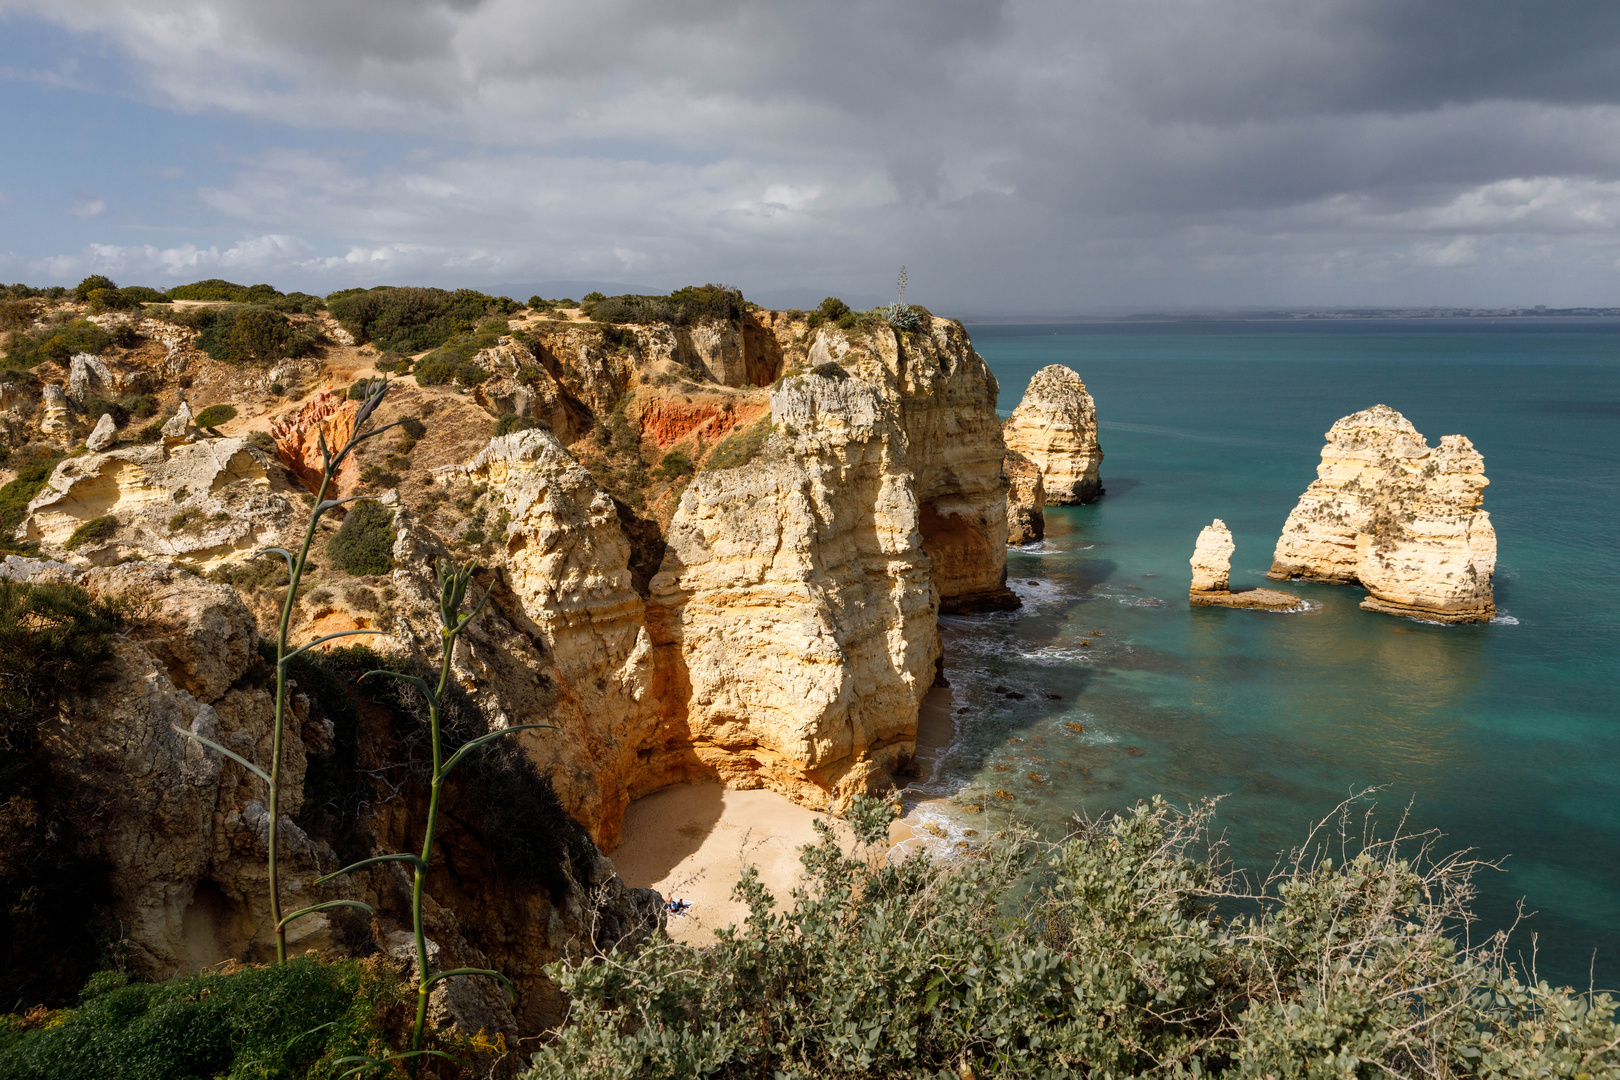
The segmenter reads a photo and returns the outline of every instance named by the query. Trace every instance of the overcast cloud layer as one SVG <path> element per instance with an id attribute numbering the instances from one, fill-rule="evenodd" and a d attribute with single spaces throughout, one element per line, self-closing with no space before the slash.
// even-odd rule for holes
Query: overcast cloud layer
<path id="1" fill-rule="evenodd" d="M 1215 305 L 1620 304 L 1620 4 L 1504 2 L 1500 0 L 1046 0 L 756 4 L 669 0 L 553 4 L 519 0 L 0 0 L 0 91 L 10 99 L 0 175 L 0 277 L 69 282 L 92 270 L 158 285 L 216 275 L 316 290 L 384 282 L 475 284 L 572 278 L 670 285 L 720 279 L 751 291 L 883 293 L 904 261 L 919 300 L 943 312 L 1068 312 Z"/>

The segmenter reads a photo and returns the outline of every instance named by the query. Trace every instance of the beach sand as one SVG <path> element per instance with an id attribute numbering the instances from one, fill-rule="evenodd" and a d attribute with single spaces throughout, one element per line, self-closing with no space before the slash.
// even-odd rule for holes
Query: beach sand
<path id="1" fill-rule="evenodd" d="M 689 914 L 667 920 L 672 939 L 697 945 L 712 943 L 714 930 L 746 919 L 747 906 L 731 898 L 731 892 L 746 865 L 756 867 L 764 884 L 783 906 L 789 903 L 789 893 L 800 881 L 799 847 L 818 841 L 812 822 L 818 819 L 833 823 L 847 849 L 854 840 L 844 823 L 794 803 L 781 794 L 766 790 L 729 790 L 717 783 L 668 787 L 634 802 L 626 811 L 621 842 L 610 856 L 621 877 L 632 887 L 653 887 L 665 897 L 691 902 Z M 926 749 L 937 753 L 950 738 L 949 690 L 933 690 L 925 701 L 919 726 L 919 758 Z M 891 825 L 890 845 L 903 848 L 914 836 L 904 820 Z"/>

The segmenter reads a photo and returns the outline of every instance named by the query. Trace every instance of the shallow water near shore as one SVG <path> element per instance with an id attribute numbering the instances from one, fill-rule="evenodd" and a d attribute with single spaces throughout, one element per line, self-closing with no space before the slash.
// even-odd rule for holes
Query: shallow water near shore
<path id="1" fill-rule="evenodd" d="M 1178 802 L 1225 795 L 1219 818 L 1236 864 L 1263 871 L 1349 793 L 1374 785 L 1386 827 L 1411 805 L 1411 823 L 1444 831 L 1447 844 L 1504 863 L 1481 878 L 1474 936 L 1510 925 L 1521 897 L 1534 913 L 1514 938 L 1527 959 L 1536 933 L 1538 973 L 1555 983 L 1620 987 L 1620 556 L 1620 321 L 1473 322 L 1207 323 L 968 327 L 1000 381 L 1003 416 L 1016 405 L 1031 374 L 1050 362 L 1074 367 L 1097 399 L 1106 497 L 1086 507 L 1048 508 L 1046 541 L 1009 554 L 1009 582 L 1025 601 L 1020 612 L 941 619 L 955 730 L 944 749 L 918 755 L 925 775 L 908 790 L 909 818 L 944 829 L 951 839 L 994 831 L 1014 815 L 1057 834 L 1070 814 L 1119 810 L 1156 793 Z M 1433 445 L 1446 433 L 1469 435 L 1486 461 L 1486 503 L 1499 537 L 1495 623 L 1448 627 L 1359 611 L 1362 589 L 1275 582 L 1312 603 L 1293 614 L 1188 607 L 1189 558 L 1199 529 L 1220 516 L 1234 532 L 1233 588 L 1261 586 L 1280 527 L 1316 469 L 1325 430 L 1339 417 L 1382 401 L 1404 413 Z M 964 813 L 945 796 L 986 806 L 981 814 Z"/>

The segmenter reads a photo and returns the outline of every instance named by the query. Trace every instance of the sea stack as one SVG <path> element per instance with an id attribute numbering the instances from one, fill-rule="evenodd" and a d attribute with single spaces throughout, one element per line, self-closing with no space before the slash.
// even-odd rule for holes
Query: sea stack
<path id="1" fill-rule="evenodd" d="M 1007 449 L 1027 457 L 1039 470 L 1047 505 L 1084 504 L 1105 493 L 1098 473 L 1103 454 L 1098 443 L 1095 404 L 1079 375 L 1063 365 L 1050 365 L 1035 373 L 1020 404 L 1002 426 Z"/>
<path id="2" fill-rule="evenodd" d="M 1009 484 L 1008 499 L 1008 544 L 1024 544 L 1040 541 L 1044 536 L 1045 489 L 1040 469 L 1024 454 L 1009 449 L 1004 459 L 1004 471 Z"/>
<path id="3" fill-rule="evenodd" d="M 1230 590 L 1230 561 L 1236 547 L 1229 529 L 1221 519 L 1214 519 L 1198 536 L 1191 559 L 1192 579 L 1188 601 L 1194 606 L 1220 606 L 1274 610 L 1294 610 L 1303 605 L 1295 595 L 1267 589 Z"/>
<path id="4" fill-rule="evenodd" d="M 1444 622 L 1486 621 L 1495 615 L 1492 587 L 1496 552 L 1496 536 L 1481 502 L 1486 484 L 1482 457 L 1462 435 L 1445 436 L 1434 449 L 1403 415 L 1384 404 L 1339 419 L 1327 433 L 1318 474 L 1284 524 L 1269 576 L 1361 585 L 1370 592 L 1362 608 Z"/>

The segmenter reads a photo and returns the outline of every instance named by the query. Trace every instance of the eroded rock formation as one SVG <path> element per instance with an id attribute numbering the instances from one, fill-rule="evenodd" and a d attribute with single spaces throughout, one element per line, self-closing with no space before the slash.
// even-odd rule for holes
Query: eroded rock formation
<path id="1" fill-rule="evenodd" d="M 1199 533 L 1190 562 L 1193 574 L 1188 599 L 1193 606 L 1218 606 L 1275 610 L 1293 610 L 1302 606 L 1300 599 L 1294 595 L 1270 589 L 1248 589 L 1233 591 L 1230 587 L 1230 560 L 1235 551 L 1235 541 L 1222 519 L 1215 519 Z"/>
<path id="2" fill-rule="evenodd" d="M 1003 425 L 1006 447 L 1025 456 L 1040 469 L 1047 504 L 1058 505 L 1084 503 L 1104 494 L 1099 472 L 1103 455 L 1098 442 L 1095 404 L 1079 375 L 1063 365 L 1050 365 L 1035 373 L 1021 402 Z"/>
<path id="3" fill-rule="evenodd" d="M 267 455 L 246 439 L 200 437 L 194 442 L 169 437 L 156 444 L 126 446 L 61 462 L 45 486 L 30 503 L 17 539 L 39 543 L 54 553 L 61 553 L 79 528 L 94 519 L 113 518 L 109 531 L 76 548 L 76 555 L 93 562 L 111 562 L 128 555 L 168 559 L 198 569 L 208 569 L 276 540 L 294 512 L 285 482 L 275 483 Z"/>
<path id="4" fill-rule="evenodd" d="M 1446 436 L 1436 450 L 1396 409 L 1378 405 L 1338 420 L 1327 434 L 1317 477 L 1288 517 L 1276 548 L 1270 576 L 1364 586 L 1369 592 L 1364 608 L 1451 622 L 1487 620 L 1495 614 L 1491 582 L 1495 564 L 1495 534 L 1483 505 L 1483 459 L 1463 436 Z"/>
<path id="5" fill-rule="evenodd" d="M 319 486 L 324 464 L 320 448 L 323 437 L 326 448 L 334 452 L 353 435 L 354 421 L 360 402 L 349 400 L 344 392 L 327 390 L 302 405 L 270 419 L 270 434 L 275 441 L 277 456 L 307 488 L 313 491 Z M 328 497 L 348 490 L 358 477 L 358 462 L 352 457 L 343 464 L 334 484 L 337 491 L 328 491 Z"/>

